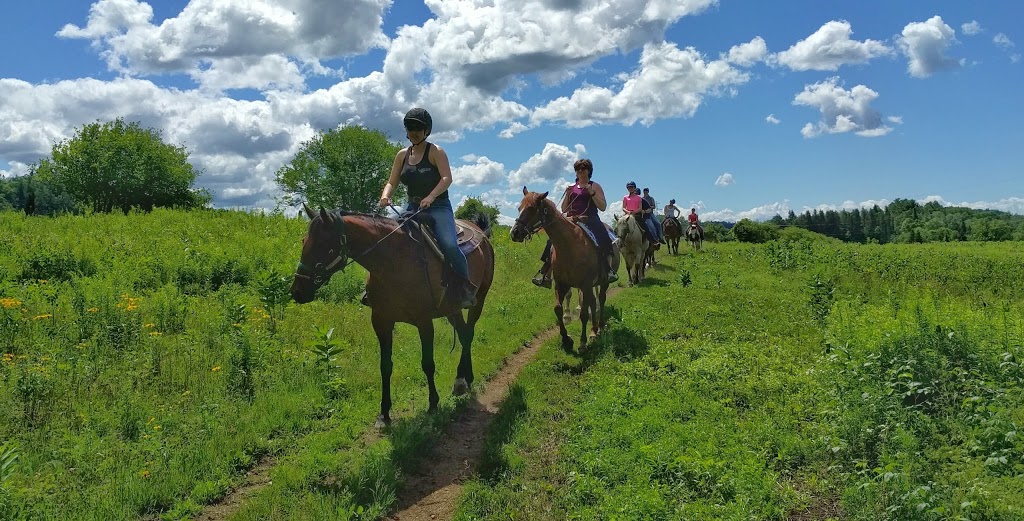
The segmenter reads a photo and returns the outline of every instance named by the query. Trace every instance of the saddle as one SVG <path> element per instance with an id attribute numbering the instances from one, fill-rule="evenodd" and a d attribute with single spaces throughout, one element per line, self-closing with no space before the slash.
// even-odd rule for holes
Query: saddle
<path id="1" fill-rule="evenodd" d="M 444 256 L 433 233 L 433 218 L 421 214 L 411 218 L 411 212 L 405 212 L 398 219 L 402 226 L 411 227 L 413 237 L 419 241 L 420 237 L 426 245 L 439 259 L 443 260 Z M 467 221 L 457 219 L 455 223 L 457 235 L 457 243 L 463 254 L 468 256 L 471 252 L 478 248 L 484 238 L 484 234 L 473 227 L 469 226 Z"/>

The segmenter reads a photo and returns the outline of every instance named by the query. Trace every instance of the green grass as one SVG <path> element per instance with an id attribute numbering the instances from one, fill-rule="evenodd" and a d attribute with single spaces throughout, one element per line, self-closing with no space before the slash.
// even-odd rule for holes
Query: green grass
<path id="1" fill-rule="evenodd" d="M 372 424 L 379 405 L 378 347 L 369 324 L 369 310 L 356 303 L 366 272 L 357 266 L 335 277 L 313 304 L 269 306 L 260 298 L 275 277 L 289 276 L 297 260 L 306 221 L 231 212 L 157 212 L 146 214 L 27 219 L 15 213 L 0 214 L 0 297 L 9 305 L 0 311 L 0 440 L 11 440 L 20 454 L 0 504 L 8 517 L 40 519 L 134 519 L 140 516 L 188 517 L 220 497 L 265 455 L 275 457 L 274 485 L 253 499 L 240 518 L 306 519 L 333 518 L 344 512 L 381 512 L 391 506 L 404 466 L 415 464 L 418 449 L 435 438 L 441 424 L 458 404 L 449 396 L 459 352 L 449 353 L 453 334 L 438 322 L 435 355 L 443 412 L 435 418 L 425 417 L 427 392 L 419 361 L 419 341 L 413 327 L 397 326 L 393 393 L 396 424 L 393 433 L 364 449 L 359 440 Z M 531 312 L 550 305 L 550 294 L 529 284 L 542 243 L 511 244 L 504 229 L 495 231 L 498 273 L 473 345 L 477 380 L 485 379 L 536 331 L 550 326 L 550 313 Z M 343 348 L 329 376 L 306 344 L 316 338 L 314 327 L 334 327 Z"/>
<path id="2" fill-rule="evenodd" d="M 586 359 L 569 358 L 550 345 L 520 379 L 520 392 L 496 422 L 478 478 L 466 486 L 456 519 L 785 519 L 800 512 L 855 519 L 1020 519 L 1024 510 L 1020 481 L 1023 444 L 1016 432 L 1023 418 L 1019 361 L 1024 338 L 1022 254 L 1011 245 L 858 246 L 800 240 L 756 246 L 710 245 L 705 253 L 666 257 L 644 285 L 615 299 L 616 321 Z"/>
<path id="3" fill-rule="evenodd" d="M 1024 444 L 1017 432 L 1024 419 L 1021 360 L 1024 332 L 1024 255 L 1017 244 L 845 245 L 796 234 L 766 245 L 706 244 L 706 251 L 661 259 L 646 283 L 615 298 L 609 331 L 583 356 L 564 354 L 552 341 L 525 370 L 493 423 L 477 478 L 467 485 L 456 516 L 461 519 L 779 519 L 804 511 L 853 519 L 1021 519 Z M 39 218 L 0 214 L 0 519 L 188 519 L 219 498 L 261 459 L 273 457 L 272 484 L 250 497 L 232 519 L 374 519 L 391 509 L 407 472 L 428 462 L 422 456 L 465 400 L 449 396 L 459 352 L 449 353 L 452 331 L 438 321 L 435 350 L 441 411 L 429 416 L 415 329 L 397 327 L 393 389 L 395 426 L 382 437 L 368 436 L 379 405 L 378 351 L 367 309 L 356 303 L 366 273 L 356 266 L 335 278 L 310 305 L 274 304 L 275 290 L 296 264 L 306 221 L 225 211 Z M 551 294 L 529 284 L 542 241 L 514 245 L 500 228 L 494 234 L 498 273 L 473 345 L 476 377 L 483 381 L 538 331 L 552 327 Z M 340 351 L 328 372 L 309 347 L 316 328 L 334 328 Z"/>

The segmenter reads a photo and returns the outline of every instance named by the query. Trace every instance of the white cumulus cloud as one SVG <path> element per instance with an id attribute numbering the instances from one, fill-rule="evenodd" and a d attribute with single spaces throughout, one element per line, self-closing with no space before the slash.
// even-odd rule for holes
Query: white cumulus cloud
<path id="1" fill-rule="evenodd" d="M 945 24 L 940 16 L 935 16 L 924 22 L 914 22 L 905 26 L 898 40 L 899 46 L 908 59 L 908 71 L 912 76 L 921 78 L 930 76 L 937 72 L 958 68 L 963 65 L 963 60 L 956 60 L 946 55 L 948 48 L 956 42 L 955 32 L 949 25 Z"/>
<path id="2" fill-rule="evenodd" d="M 834 71 L 843 65 L 863 64 L 876 57 L 892 54 L 893 50 L 882 42 L 875 40 L 856 41 L 851 39 L 852 31 L 850 23 L 846 21 L 829 21 L 811 35 L 795 44 L 787 50 L 773 55 L 770 62 L 780 64 L 797 71 L 815 70 Z"/>
<path id="3" fill-rule="evenodd" d="M 225 83 L 225 75 L 242 64 L 259 64 L 262 70 L 247 84 L 246 73 L 227 82 L 228 87 L 264 88 L 271 85 L 291 85 L 297 80 L 293 69 L 279 63 L 292 57 L 301 63 L 359 54 L 376 47 L 387 47 L 388 39 L 382 32 L 383 14 L 391 6 L 391 0 L 342 0 L 331 2 L 316 0 L 190 0 L 180 13 L 157 24 L 152 24 L 153 10 L 149 4 L 136 0 L 99 0 L 92 5 L 84 28 L 70 23 L 57 32 L 59 37 L 86 39 L 101 49 L 110 69 L 129 74 L 188 73 L 199 82 L 209 78 Z M 211 68 L 224 70 L 223 74 L 206 75 L 201 72 Z M 276 71 L 280 77 L 267 78 L 267 74 Z"/>
<path id="4" fill-rule="evenodd" d="M 520 188 L 526 184 L 531 191 L 542 191 L 547 188 L 529 188 L 529 184 L 542 185 L 572 173 L 572 166 L 575 161 L 583 157 L 586 153 L 586 148 L 581 144 L 577 144 L 573 150 L 563 145 L 552 143 L 547 143 L 542 151 L 530 157 L 516 169 L 512 171 L 509 177 L 510 185 L 514 188 Z M 598 169 L 600 165 L 595 165 L 595 173 Z"/>
<path id="5" fill-rule="evenodd" d="M 692 117 L 706 96 L 734 94 L 733 88 L 749 81 L 749 75 L 735 68 L 726 60 L 706 61 L 694 48 L 680 49 L 673 43 L 645 44 L 641 57 L 639 68 L 627 76 L 621 87 L 617 91 L 609 88 L 589 85 L 579 88 L 571 96 L 558 98 L 534 110 L 530 117 L 531 127 L 546 122 L 563 122 L 571 128 L 579 128 L 600 124 L 618 123 L 630 126 L 638 122 L 647 126 L 659 119 L 674 117 Z"/>
<path id="6" fill-rule="evenodd" d="M 719 176 L 716 180 L 714 184 L 716 186 L 725 187 L 734 184 L 734 176 L 730 173 L 724 173 Z"/>
<path id="7" fill-rule="evenodd" d="M 780 123 L 780 120 L 772 114 L 770 114 L 766 117 L 765 121 L 771 124 L 776 125 Z"/>
<path id="8" fill-rule="evenodd" d="M 825 81 L 805 86 L 804 91 L 796 95 L 793 104 L 811 107 L 819 110 L 822 119 L 816 124 L 807 123 L 801 131 L 804 137 L 810 138 L 825 134 L 834 134 L 852 132 L 864 137 L 875 137 L 887 134 L 892 128 L 884 125 L 881 114 L 870 106 L 879 94 L 864 85 L 858 85 L 849 90 L 842 87 L 835 76 Z"/>
<path id="9" fill-rule="evenodd" d="M 461 158 L 469 164 L 453 168 L 453 181 L 462 186 L 475 186 L 489 184 L 502 180 L 505 176 L 505 169 L 502 163 L 493 161 L 485 156 L 479 157 L 471 155 Z"/>
<path id="10" fill-rule="evenodd" d="M 972 21 L 961 24 L 961 29 L 963 33 L 969 36 L 977 35 L 983 31 L 981 24 L 977 20 L 972 20 Z"/>

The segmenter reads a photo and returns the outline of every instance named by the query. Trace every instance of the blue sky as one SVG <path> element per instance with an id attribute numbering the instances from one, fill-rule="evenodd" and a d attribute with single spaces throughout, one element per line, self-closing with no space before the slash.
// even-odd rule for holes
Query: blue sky
<path id="1" fill-rule="evenodd" d="M 571 179 L 571 161 L 588 156 L 612 200 L 619 200 L 629 179 L 650 187 L 659 205 L 674 197 L 681 206 L 698 206 L 705 219 L 767 218 L 790 209 L 857 207 L 903 197 L 1024 213 L 1024 147 L 1021 46 L 1024 3 L 928 1 L 750 2 L 703 0 L 635 0 L 439 1 L 341 0 L 327 4 L 313 0 L 166 0 L 149 4 L 135 0 L 55 1 L 4 5 L 0 29 L 0 175 L 19 175 L 82 124 L 122 116 L 163 130 L 167 140 L 188 147 L 219 207 L 272 207 L 277 194 L 272 176 L 316 130 L 360 122 L 402 139 L 400 114 L 413 106 L 426 106 L 437 122 L 433 139 L 447 150 L 455 171 L 454 199 L 476 194 L 512 218 L 524 184 L 537 191 L 557 189 Z"/>

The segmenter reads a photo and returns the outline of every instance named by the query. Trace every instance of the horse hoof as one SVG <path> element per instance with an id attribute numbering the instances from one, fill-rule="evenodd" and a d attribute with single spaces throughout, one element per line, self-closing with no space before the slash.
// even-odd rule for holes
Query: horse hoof
<path id="1" fill-rule="evenodd" d="M 562 348 L 565 352 L 570 353 L 573 351 L 573 347 L 574 343 L 571 339 L 565 338 L 567 339 L 563 339 L 562 344 L 561 343 Z"/>
<path id="2" fill-rule="evenodd" d="M 467 393 L 469 389 L 469 385 L 467 383 L 465 378 L 456 378 L 453 388 L 452 392 L 454 396 L 461 396 Z"/>

